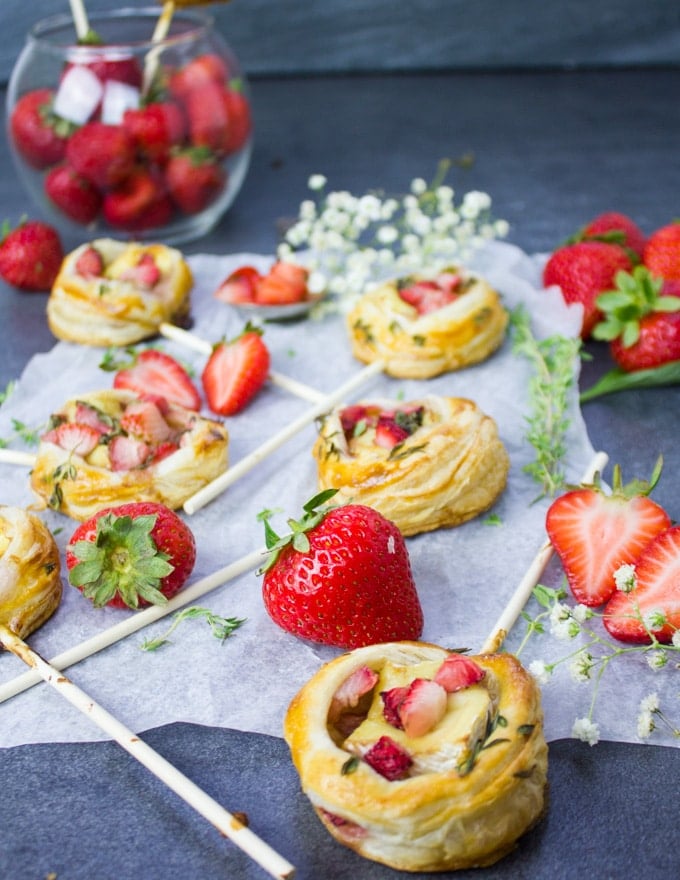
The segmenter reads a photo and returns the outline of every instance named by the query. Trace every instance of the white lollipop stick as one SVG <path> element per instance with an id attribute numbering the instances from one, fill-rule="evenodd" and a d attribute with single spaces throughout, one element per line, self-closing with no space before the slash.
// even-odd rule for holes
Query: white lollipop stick
<path id="1" fill-rule="evenodd" d="M 54 668 L 62 670 L 96 653 L 154 622 L 197 600 L 211 591 L 260 565 L 266 556 L 266 547 L 244 556 L 214 573 L 199 580 L 183 589 L 164 605 L 153 605 L 129 615 L 122 621 L 52 658 L 50 662 Z M 20 675 L 0 686 L 0 703 L 30 688 L 41 681 L 40 675 L 33 670 Z"/>
<path id="2" fill-rule="evenodd" d="M 159 17 L 156 24 L 152 37 L 152 43 L 157 44 L 163 41 L 167 35 L 175 9 L 175 3 L 171 0 L 165 0 Z M 146 95 L 151 85 L 154 76 L 158 68 L 158 59 L 161 51 L 160 46 L 152 49 L 146 54 L 144 69 L 142 89 L 142 94 Z"/>
<path id="3" fill-rule="evenodd" d="M 0 623 L 0 642 L 10 651 L 38 672 L 41 678 L 77 709 L 89 718 L 131 755 L 265 870 L 271 876 L 283 880 L 294 876 L 295 870 L 293 866 L 229 812 L 141 739 L 54 667 L 46 661 L 2 623 Z"/>
<path id="4" fill-rule="evenodd" d="M 513 594 L 494 625 L 489 635 L 480 649 L 480 653 L 493 653 L 499 649 L 518 618 L 545 569 L 553 553 L 553 548 L 549 540 L 546 540 L 537 553 Z M 581 479 L 582 484 L 592 482 L 596 473 L 601 473 L 608 460 L 607 454 L 601 451 L 595 455 Z"/>
<path id="5" fill-rule="evenodd" d="M 70 4 L 71 12 L 74 22 L 77 38 L 82 41 L 87 35 L 90 29 L 87 15 L 82 0 L 70 0 Z"/>
<path id="6" fill-rule="evenodd" d="M 177 342 L 202 354 L 208 358 L 211 354 L 213 346 L 208 342 L 187 331 L 168 323 L 162 323 L 159 328 L 159 332 L 167 338 Z M 274 371 L 270 371 L 268 379 L 271 383 L 297 396 L 312 402 L 316 402 L 324 398 L 324 394 L 296 380 Z"/>
<path id="7" fill-rule="evenodd" d="M 190 515 L 196 512 L 219 495 L 235 481 L 282 445 L 299 431 L 342 401 L 355 389 L 384 368 L 383 361 L 376 361 L 361 370 L 334 392 L 326 396 L 316 404 L 263 444 L 189 498 L 184 504 L 184 511 Z"/>
<path id="8" fill-rule="evenodd" d="M 0 463 L 18 465 L 31 467 L 35 464 L 36 458 L 35 454 L 4 448 L 0 448 Z"/>

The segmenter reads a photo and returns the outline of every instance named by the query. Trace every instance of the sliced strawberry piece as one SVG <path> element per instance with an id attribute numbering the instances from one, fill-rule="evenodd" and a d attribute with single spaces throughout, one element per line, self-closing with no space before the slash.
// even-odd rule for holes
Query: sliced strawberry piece
<path id="1" fill-rule="evenodd" d="M 573 490 L 559 497 L 551 504 L 546 516 L 546 530 L 553 546 L 560 559 L 571 590 L 577 601 L 588 606 L 597 606 L 607 601 L 613 594 L 616 588 L 614 573 L 622 564 L 633 564 L 645 546 L 657 535 L 670 526 L 670 518 L 664 510 L 646 495 L 656 485 L 657 472 L 650 483 L 636 481 L 626 486 L 621 485 L 620 469 L 615 468 L 613 492 L 606 496 L 597 485 Z"/>
<path id="2" fill-rule="evenodd" d="M 180 448 L 177 442 L 166 441 L 159 444 L 154 450 L 151 457 L 151 464 L 155 464 L 170 456 Z"/>
<path id="3" fill-rule="evenodd" d="M 380 696 L 383 702 L 383 716 L 388 723 L 399 729 L 403 729 L 403 724 L 399 714 L 399 709 L 409 691 L 409 686 L 397 686 L 385 691 L 380 692 Z"/>
<path id="4" fill-rule="evenodd" d="M 129 434 L 144 441 L 149 444 L 156 446 L 169 440 L 174 433 L 155 404 L 149 400 L 138 400 L 128 404 L 121 418 L 120 423 L 123 430 Z"/>
<path id="5" fill-rule="evenodd" d="M 114 426 L 112 418 L 104 413 L 96 407 L 88 403 L 79 400 L 76 405 L 75 420 L 79 424 L 91 426 L 98 434 L 103 435 L 109 434 L 112 430 Z"/>
<path id="6" fill-rule="evenodd" d="M 71 453 L 85 457 L 91 453 L 100 442 L 101 433 L 89 425 L 72 422 L 65 422 L 43 435 L 43 441 L 55 444 Z"/>
<path id="7" fill-rule="evenodd" d="M 394 418 L 386 415 L 380 415 L 378 419 L 375 431 L 375 443 L 382 448 L 391 449 L 403 442 L 410 436 L 409 431 L 397 424 Z"/>
<path id="8" fill-rule="evenodd" d="M 635 563 L 635 587 L 629 592 L 616 591 L 604 609 L 604 625 L 612 636 L 624 642 L 643 644 L 652 642 L 649 629 L 653 630 L 654 637 L 661 643 L 669 643 L 680 627 L 680 526 L 674 526 L 661 533 L 642 550 Z M 658 617 L 663 624 L 659 629 L 651 617 Z"/>
<path id="9" fill-rule="evenodd" d="M 119 370 L 114 377 L 113 388 L 131 390 L 139 397 L 147 396 L 151 399 L 159 396 L 186 409 L 198 411 L 201 405 L 200 395 L 189 375 L 179 362 L 169 355 L 156 349 L 146 349 L 137 354 L 131 365 Z"/>
<path id="10" fill-rule="evenodd" d="M 332 825 L 341 835 L 344 838 L 348 840 L 359 840 L 367 836 L 367 830 L 359 824 L 341 817 L 322 808 L 318 808 L 325 821 Z"/>
<path id="11" fill-rule="evenodd" d="M 152 452 L 151 448 L 142 440 L 126 435 L 116 435 L 109 444 L 109 457 L 112 471 L 126 471 L 142 467 L 147 463 Z"/>
<path id="12" fill-rule="evenodd" d="M 345 738 L 365 719 L 367 711 L 351 712 L 358 707 L 362 698 L 371 693 L 379 678 L 378 674 L 367 666 L 361 666 L 342 683 L 333 696 L 329 710 L 328 718 L 329 722 L 339 728 Z"/>
<path id="13" fill-rule="evenodd" d="M 436 281 L 420 281 L 398 291 L 401 299 L 416 308 L 419 315 L 425 315 L 440 309 L 454 301 L 457 297 L 447 279 L 447 289 L 442 288 Z"/>
<path id="14" fill-rule="evenodd" d="M 76 261 L 75 268 L 77 273 L 86 278 L 100 277 L 104 270 L 104 262 L 102 254 L 93 246 L 88 246 L 79 256 Z"/>
<path id="15" fill-rule="evenodd" d="M 445 715 L 447 706 L 447 693 L 443 686 L 432 680 L 417 677 L 411 684 L 405 697 L 399 706 L 398 713 L 405 732 L 410 738 L 420 737 L 431 731 Z"/>
<path id="16" fill-rule="evenodd" d="M 257 281 L 255 294 L 257 302 L 263 305 L 290 304 L 305 301 L 308 297 L 307 281 L 309 274 L 308 270 L 295 264 L 278 261 L 272 267 L 268 273 Z"/>
<path id="17" fill-rule="evenodd" d="M 473 661 L 461 654 L 452 653 L 442 663 L 434 677 L 434 681 L 443 687 L 448 694 L 464 689 L 481 681 L 485 674 L 484 670 Z"/>
<path id="18" fill-rule="evenodd" d="M 250 303 L 255 302 L 256 285 L 262 276 L 258 270 L 251 266 L 243 266 L 231 273 L 219 286 L 214 293 L 214 297 L 229 304 Z"/>
<path id="19" fill-rule="evenodd" d="M 234 340 L 219 343 L 215 346 L 202 374 L 202 382 L 209 407 L 214 413 L 225 416 L 234 415 L 243 409 L 261 389 L 268 376 L 270 364 L 270 354 L 262 338 L 260 330 L 247 325 L 243 333 Z"/>
<path id="20" fill-rule="evenodd" d="M 152 254 L 146 252 L 141 255 L 137 264 L 121 272 L 119 276 L 119 280 L 128 281 L 132 282 L 139 286 L 149 289 L 153 288 L 160 280 L 163 275 Z"/>
<path id="21" fill-rule="evenodd" d="M 410 768 L 413 762 L 409 753 L 387 735 L 380 738 L 363 756 L 364 760 L 377 772 L 385 778 L 391 781 L 399 780 L 407 777 Z"/>

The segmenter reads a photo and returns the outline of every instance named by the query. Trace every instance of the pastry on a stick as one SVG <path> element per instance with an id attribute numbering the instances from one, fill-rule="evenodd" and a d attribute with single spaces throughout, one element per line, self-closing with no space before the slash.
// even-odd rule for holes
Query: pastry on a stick
<path id="1" fill-rule="evenodd" d="M 325 664 L 293 698 L 285 718 L 284 733 L 303 788 L 320 820 L 335 839 L 367 858 L 403 871 L 447 871 L 492 865 L 512 849 L 519 838 L 541 818 L 545 808 L 547 754 L 539 689 L 534 679 L 511 654 L 460 655 L 424 642 L 397 642 L 356 649 Z"/>

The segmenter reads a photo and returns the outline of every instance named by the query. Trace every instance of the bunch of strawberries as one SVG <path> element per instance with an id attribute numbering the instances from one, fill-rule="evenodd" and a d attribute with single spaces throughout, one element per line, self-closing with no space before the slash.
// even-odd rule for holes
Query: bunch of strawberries
<path id="1" fill-rule="evenodd" d="M 567 303 L 580 303 L 583 307 L 582 338 L 608 341 L 612 357 L 619 367 L 626 372 L 655 368 L 672 361 L 680 360 L 680 223 L 674 222 L 657 229 L 647 237 L 631 218 L 618 212 L 608 212 L 597 216 L 570 240 L 551 254 L 544 268 L 543 279 L 545 286 L 558 285 Z"/>
<path id="2" fill-rule="evenodd" d="M 43 175 L 42 186 L 50 203 L 73 222 L 85 226 L 100 218 L 116 230 L 132 232 L 163 227 L 176 217 L 201 212 L 221 195 L 228 182 L 224 160 L 243 149 L 251 133 L 250 105 L 238 79 L 233 79 L 225 61 L 217 54 L 207 52 L 173 69 L 163 68 L 150 91 L 143 93 L 143 71 L 138 59 L 98 60 L 86 64 L 66 65 L 57 87 L 42 87 L 23 94 L 12 109 L 8 127 L 14 147 L 26 165 Z M 140 95 L 137 105 L 127 107 L 113 117 L 102 112 L 104 101 L 95 96 L 106 93 L 112 83 Z M 73 105 L 79 105 L 94 93 L 86 118 L 66 118 Z M 59 96 L 68 91 L 69 101 Z"/>

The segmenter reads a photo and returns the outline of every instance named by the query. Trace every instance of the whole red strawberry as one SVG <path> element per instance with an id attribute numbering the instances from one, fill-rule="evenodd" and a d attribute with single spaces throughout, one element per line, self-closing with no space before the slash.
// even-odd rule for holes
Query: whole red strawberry
<path id="1" fill-rule="evenodd" d="M 77 172 L 91 181 L 94 185 L 103 190 L 110 189 L 124 181 L 132 171 L 136 162 L 135 144 L 129 133 L 120 126 L 107 124 L 97 121 L 87 123 L 73 133 L 67 143 L 66 156 L 70 164 Z"/>
<path id="2" fill-rule="evenodd" d="M 186 130 L 186 123 L 183 112 L 176 103 L 167 101 L 150 103 L 137 109 L 129 109 L 124 112 L 122 126 L 131 136 L 140 152 L 154 162 L 164 163 L 168 159 L 171 149 L 183 141 Z"/>
<path id="3" fill-rule="evenodd" d="M 180 590 L 193 570 L 196 557 L 195 539 L 190 529 L 178 515 L 163 504 L 151 502 L 131 502 L 99 511 L 75 530 L 66 548 L 66 562 L 70 582 L 98 607 L 106 605 L 120 608 L 129 607 L 134 609 L 152 604 L 163 604 Z"/>
<path id="4" fill-rule="evenodd" d="M 173 211 L 172 203 L 161 182 L 159 177 L 139 166 L 118 185 L 104 195 L 102 212 L 107 223 L 115 228 L 130 231 L 141 231 L 158 227 L 164 225 L 170 221 Z"/>
<path id="5" fill-rule="evenodd" d="M 674 222 L 658 229 L 650 235 L 643 253 L 643 261 L 652 274 L 667 280 L 680 280 L 680 222 Z"/>
<path id="6" fill-rule="evenodd" d="M 584 241 L 559 247 L 550 257 L 544 269 L 543 280 L 545 286 L 556 285 L 560 287 L 566 303 L 581 303 L 584 309 L 581 333 L 583 339 L 589 338 L 594 327 L 601 318 L 601 313 L 595 301 L 599 294 L 612 288 L 616 273 L 621 270 L 628 271 L 632 269 L 631 261 L 623 249 L 616 245 L 598 241 Z"/>
<path id="7" fill-rule="evenodd" d="M 637 224 L 628 216 L 622 213 L 614 211 L 609 211 L 598 215 L 589 222 L 576 236 L 576 240 L 597 240 L 620 245 L 633 254 L 636 261 L 641 260 L 646 241 L 645 234 Z"/>
<path id="8" fill-rule="evenodd" d="M 624 571 L 620 587 L 605 606 L 603 620 L 605 626 L 612 636 L 624 642 L 641 644 L 652 643 L 653 638 L 662 643 L 669 643 L 680 628 L 680 526 L 674 526 L 661 533 L 643 549 L 628 572 Z"/>
<path id="9" fill-rule="evenodd" d="M 202 373 L 202 384 L 210 410 L 218 415 L 229 416 L 235 415 L 245 407 L 261 389 L 269 374 L 270 354 L 262 338 L 262 333 L 260 329 L 247 324 L 243 332 L 233 340 L 216 343 Z"/>
<path id="10" fill-rule="evenodd" d="M 226 172 L 209 149 L 197 147 L 176 152 L 169 158 L 165 170 L 165 179 L 168 190 L 173 200 L 184 213 L 191 214 L 200 212 L 216 199 L 224 189 L 227 178 Z"/>
<path id="11" fill-rule="evenodd" d="M 46 194 L 50 200 L 58 209 L 75 222 L 86 225 L 93 221 L 97 216 L 101 208 L 102 198 L 100 191 L 86 178 L 79 174 L 65 162 L 51 169 L 45 177 L 44 186 Z"/>
<path id="12" fill-rule="evenodd" d="M 227 155 L 241 148 L 245 143 L 250 133 L 251 125 L 249 103 L 243 94 L 214 82 L 209 82 L 202 89 L 190 92 L 186 99 L 186 110 L 188 118 L 190 140 L 193 145 L 207 147 L 219 156 Z"/>
<path id="13" fill-rule="evenodd" d="M 61 266 L 64 255 L 63 249 L 59 235 L 52 226 L 41 221 L 25 221 L 11 231 L 6 224 L 3 228 L 3 237 L 0 243 L 0 275 L 10 285 L 24 290 L 49 292 Z"/>
<path id="14" fill-rule="evenodd" d="M 280 539 L 267 523 L 265 528 L 267 547 L 272 551 L 264 568 L 263 597 L 267 613 L 283 630 L 313 642 L 351 649 L 372 643 L 419 638 L 423 625 L 423 616 L 404 539 L 396 526 L 372 508 L 351 504 L 335 508 L 325 506 L 336 490 L 331 490 L 318 494 L 304 506 L 304 514 L 299 522 L 290 521 L 293 533 Z"/>
<path id="15" fill-rule="evenodd" d="M 69 124 L 55 115 L 52 110 L 54 92 L 46 87 L 25 93 L 16 103 L 10 116 L 10 129 L 14 145 L 25 160 L 35 169 L 44 169 L 60 161 L 65 155 L 68 136 L 71 132 Z"/>
<path id="16" fill-rule="evenodd" d="M 670 526 L 671 522 L 666 512 L 648 496 L 658 481 L 661 465 L 660 459 L 650 481 L 636 481 L 623 486 L 619 467 L 615 468 L 612 491 L 608 496 L 601 488 L 599 482 L 567 492 L 553 501 L 546 514 L 546 529 L 551 542 L 562 564 L 570 588 L 577 602 L 589 606 L 598 606 L 607 601 L 616 591 L 615 572 L 621 565 L 633 563 L 644 548 L 651 540 Z"/>
<path id="17" fill-rule="evenodd" d="M 619 366 L 627 372 L 654 368 L 671 361 L 680 360 L 680 297 L 677 291 L 677 282 L 654 278 L 645 266 L 639 264 L 631 273 L 621 272 L 616 274 L 614 290 L 601 294 L 596 301 L 603 314 L 604 320 L 593 329 L 593 338 L 610 342 L 610 353 Z"/>

